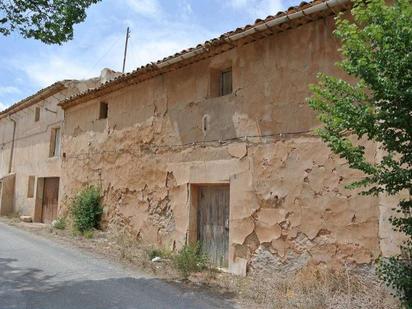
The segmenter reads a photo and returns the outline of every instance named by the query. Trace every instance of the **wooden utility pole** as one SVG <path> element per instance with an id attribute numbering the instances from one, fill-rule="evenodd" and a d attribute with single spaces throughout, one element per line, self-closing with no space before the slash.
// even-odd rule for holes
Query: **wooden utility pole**
<path id="1" fill-rule="evenodd" d="M 123 63 L 122 73 L 126 72 L 125 71 L 126 60 L 127 54 L 128 42 L 130 35 L 130 30 L 128 26 L 127 28 L 125 44 L 124 54 Z"/>

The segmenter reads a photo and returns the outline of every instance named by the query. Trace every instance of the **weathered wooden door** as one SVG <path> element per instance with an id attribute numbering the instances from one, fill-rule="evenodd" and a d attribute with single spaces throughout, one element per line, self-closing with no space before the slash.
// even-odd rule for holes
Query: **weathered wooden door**
<path id="1" fill-rule="evenodd" d="M 42 205 L 42 223 L 50 223 L 57 218 L 58 204 L 59 182 L 59 178 L 55 177 L 50 178 L 44 178 L 43 200 Z"/>
<path id="2" fill-rule="evenodd" d="M 220 185 L 218 186 L 203 186 L 199 187 L 198 196 L 198 237 L 203 253 L 209 257 L 210 262 L 217 266 L 224 267 L 228 266 L 229 227 L 229 185 Z"/>

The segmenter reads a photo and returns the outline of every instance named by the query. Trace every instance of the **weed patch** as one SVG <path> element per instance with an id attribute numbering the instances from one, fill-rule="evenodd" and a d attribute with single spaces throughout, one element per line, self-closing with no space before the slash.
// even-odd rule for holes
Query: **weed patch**
<path id="1" fill-rule="evenodd" d="M 52 222 L 52 224 L 53 228 L 61 230 L 64 230 L 66 227 L 66 219 L 64 217 L 60 217 L 58 218 Z"/>
<path id="2" fill-rule="evenodd" d="M 97 187 L 93 186 L 88 186 L 79 192 L 75 197 L 70 208 L 70 213 L 72 217 L 73 221 L 74 228 L 83 234 L 85 232 L 93 229 L 98 227 L 101 217 L 103 210 L 101 204 L 101 192 Z"/>
<path id="3" fill-rule="evenodd" d="M 174 262 L 175 266 L 179 272 L 184 278 L 188 278 L 191 273 L 198 272 L 203 270 L 207 267 L 208 259 L 201 251 L 199 242 L 195 245 L 185 245 L 177 254 L 174 258 Z"/>

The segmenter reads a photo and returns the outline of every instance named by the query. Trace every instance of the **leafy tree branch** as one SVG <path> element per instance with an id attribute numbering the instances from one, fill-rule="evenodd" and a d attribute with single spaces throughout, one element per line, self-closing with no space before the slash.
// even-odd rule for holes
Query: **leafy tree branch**
<path id="1" fill-rule="evenodd" d="M 0 0 L 0 34 L 9 35 L 13 32 L 18 32 L 25 38 L 33 38 L 47 44 L 61 44 L 73 38 L 73 26 L 84 21 L 86 17 L 86 8 L 102 0 Z"/>
<path id="2" fill-rule="evenodd" d="M 350 185 L 354 188 L 362 187 L 365 195 L 384 193 L 390 195 L 409 195 L 409 198 L 401 200 L 396 210 L 397 215 L 391 218 L 394 229 L 405 234 L 407 239 L 401 246 L 401 254 L 392 258 L 380 260 L 379 274 L 384 281 L 397 290 L 405 306 L 412 309 L 412 125 L 412 5 L 410 0 L 398 0 L 391 4 L 386 4 L 384 0 L 371 0 L 367 1 L 353 0 L 352 19 L 346 19 L 343 13 L 337 17 L 335 34 L 341 41 L 341 52 L 343 59 L 338 65 L 348 76 L 352 82 L 323 74 L 319 74 L 319 83 L 310 87 L 313 94 L 308 103 L 318 114 L 323 126 L 317 131 L 334 153 L 347 160 L 350 167 L 363 172 L 364 178 Z M 366 157 L 364 143 L 365 138 L 375 143 L 383 155 L 381 160 L 372 162 Z"/>

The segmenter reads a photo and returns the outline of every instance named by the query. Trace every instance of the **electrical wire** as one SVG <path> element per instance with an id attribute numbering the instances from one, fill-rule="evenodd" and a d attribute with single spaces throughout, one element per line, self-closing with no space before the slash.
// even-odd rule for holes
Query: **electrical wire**
<path id="1" fill-rule="evenodd" d="M 228 139 L 217 139 L 205 141 L 199 141 L 181 144 L 139 144 L 138 147 L 131 147 L 126 149 L 106 150 L 80 152 L 74 155 L 68 155 L 64 156 L 65 160 L 71 159 L 82 160 L 89 160 L 91 156 L 110 154 L 133 154 L 137 155 L 150 150 L 155 153 L 160 149 L 165 149 L 170 150 L 182 148 L 195 147 L 204 147 L 209 144 L 216 147 L 225 146 L 236 141 L 256 145 L 275 143 L 279 141 L 279 139 L 275 139 L 267 141 L 253 141 L 250 139 L 258 139 L 279 138 L 310 133 L 312 130 L 307 130 L 303 131 L 272 134 L 262 135 L 254 135 L 230 138 Z"/>

